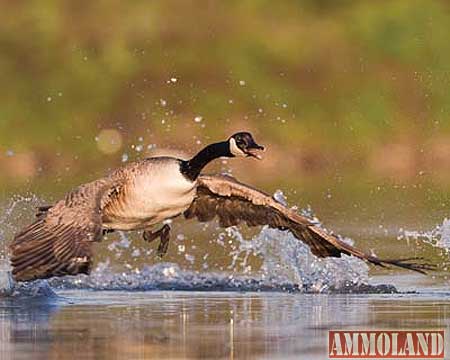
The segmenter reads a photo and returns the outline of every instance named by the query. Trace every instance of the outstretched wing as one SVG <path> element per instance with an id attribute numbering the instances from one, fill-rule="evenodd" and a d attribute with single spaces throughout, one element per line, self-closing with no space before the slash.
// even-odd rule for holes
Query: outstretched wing
<path id="1" fill-rule="evenodd" d="M 110 181 L 102 179 L 81 186 L 71 192 L 62 200 L 51 206 L 39 208 L 36 221 L 24 229 L 16 235 L 10 247 L 12 253 L 11 262 L 13 269 L 13 275 L 16 281 L 26 281 L 54 276 L 73 275 L 81 273 L 89 273 L 92 265 L 92 243 L 101 240 L 102 232 L 102 221 L 100 209 L 103 195 L 113 186 Z"/>
<path id="2" fill-rule="evenodd" d="M 197 197 L 189 208 L 184 214 L 187 219 L 196 217 L 200 222 L 212 221 L 217 215 L 220 227 L 233 226 L 243 222 L 250 226 L 268 225 L 273 228 L 290 231 L 295 237 L 308 245 L 315 256 L 322 257 L 339 257 L 343 254 L 352 255 L 377 265 L 382 266 L 389 264 L 416 271 L 422 273 L 433 268 L 429 265 L 415 262 L 420 259 L 382 260 L 375 256 L 366 253 L 352 246 L 333 235 L 329 234 L 306 218 L 278 202 L 271 196 L 244 184 L 239 182 L 231 176 L 213 176 L 201 175 L 198 180 Z"/>

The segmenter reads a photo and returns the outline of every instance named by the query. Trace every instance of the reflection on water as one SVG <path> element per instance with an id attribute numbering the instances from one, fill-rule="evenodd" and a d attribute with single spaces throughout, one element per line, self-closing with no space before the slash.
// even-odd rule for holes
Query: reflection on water
<path id="1" fill-rule="evenodd" d="M 0 359 L 24 358 L 43 359 L 93 358 L 100 359 L 120 358 L 127 359 L 164 358 L 264 358 L 284 357 L 326 359 L 327 329 L 356 328 L 360 329 L 381 328 L 399 329 L 408 328 L 447 328 L 450 323 L 450 301 L 444 297 L 436 297 L 421 295 L 322 295 L 270 293 L 182 292 L 158 291 L 140 292 L 71 290 L 60 292 L 57 300 L 48 299 L 18 302 L 0 301 Z"/>

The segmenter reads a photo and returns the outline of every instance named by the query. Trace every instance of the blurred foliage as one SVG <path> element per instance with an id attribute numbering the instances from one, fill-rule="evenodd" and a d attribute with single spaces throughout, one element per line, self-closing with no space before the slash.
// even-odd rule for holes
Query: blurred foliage
<path id="1" fill-rule="evenodd" d="M 207 141 L 220 140 L 236 129 L 250 129 L 272 147 L 284 176 L 295 169 L 307 177 L 329 171 L 364 172 L 415 179 L 419 172 L 446 173 L 445 165 L 450 159 L 450 40 L 450 4 L 446 1 L 404 0 L 392 1 L 314 0 L 274 2 L 265 0 L 193 1 L 32 1 L 4 1 L 0 3 L 0 76 L 3 86 L 0 96 L 0 166 L 7 169 L 0 174 L 0 183 L 11 186 L 30 179 L 62 178 L 73 183 L 119 163 L 123 153 L 141 157 L 135 150 L 138 143 L 175 147 L 192 153 Z M 101 130 L 113 128 L 119 131 L 124 140 L 120 152 L 108 156 L 99 150 L 96 138 Z M 195 116 L 201 116 L 203 121 L 194 121 Z"/>

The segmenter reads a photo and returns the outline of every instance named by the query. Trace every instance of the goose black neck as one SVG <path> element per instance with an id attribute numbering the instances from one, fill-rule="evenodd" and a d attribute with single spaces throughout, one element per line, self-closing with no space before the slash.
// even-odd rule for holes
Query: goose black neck
<path id="1" fill-rule="evenodd" d="M 181 161 L 181 171 L 184 176 L 191 181 L 195 181 L 204 167 L 211 161 L 220 157 L 231 157 L 233 156 L 230 151 L 228 142 L 220 142 L 218 143 L 210 144 L 203 149 L 195 156 L 191 159 L 186 161 Z"/>

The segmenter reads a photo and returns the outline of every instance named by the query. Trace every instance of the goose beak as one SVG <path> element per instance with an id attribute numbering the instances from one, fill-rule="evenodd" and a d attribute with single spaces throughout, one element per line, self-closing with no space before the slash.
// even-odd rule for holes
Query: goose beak
<path id="1" fill-rule="evenodd" d="M 245 149 L 247 156 L 257 158 L 255 159 L 262 160 L 263 158 L 262 154 L 265 150 L 265 147 L 255 143 Z"/>

